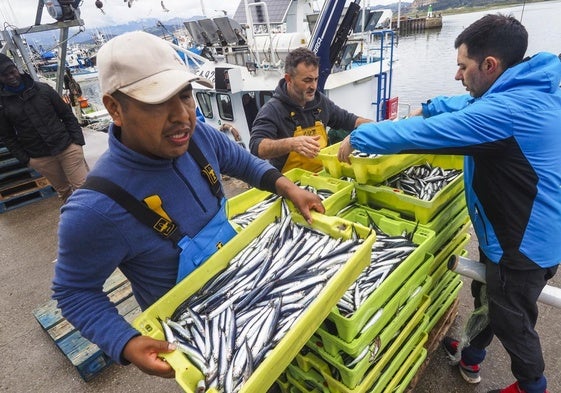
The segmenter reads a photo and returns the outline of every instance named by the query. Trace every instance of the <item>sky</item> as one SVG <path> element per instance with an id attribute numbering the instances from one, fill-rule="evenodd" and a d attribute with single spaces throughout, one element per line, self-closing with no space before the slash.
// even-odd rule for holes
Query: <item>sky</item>
<path id="1" fill-rule="evenodd" d="M 81 18 L 84 22 L 86 28 L 91 28 L 116 25 L 145 18 L 155 18 L 164 21 L 177 17 L 186 19 L 196 15 L 203 15 L 202 7 L 204 6 L 205 16 L 214 17 L 225 15 L 222 10 L 226 11 L 229 18 L 233 16 L 241 0 L 138 0 L 133 0 L 130 9 L 126 0 L 102 0 L 104 15 L 95 5 L 95 0 L 83 0 L 80 7 L 81 13 Z M 38 0 L 0 0 L 0 30 L 4 29 L 7 24 L 21 28 L 33 25 L 37 10 Z M 369 4 L 373 5 L 394 3 L 398 0 L 361 0 L 360 5 Z M 48 13 L 44 6 L 41 24 L 51 23 L 55 21 Z M 323 4 L 323 0 L 316 0 L 317 5 Z M 165 8 L 170 11 L 165 11 L 161 4 L 162 1 Z"/>
<path id="2" fill-rule="evenodd" d="M 102 0 L 104 15 L 95 5 L 95 0 L 83 0 L 80 8 L 81 16 L 86 28 L 90 28 L 123 24 L 145 18 L 155 18 L 165 21 L 174 17 L 187 18 L 196 15 L 203 15 L 202 5 L 207 16 L 213 17 L 225 15 L 222 10 L 226 11 L 228 16 L 233 17 L 240 0 L 132 0 L 130 9 L 126 0 Z M 34 24 L 37 11 L 38 0 L 0 0 L 0 29 L 2 30 L 6 27 L 6 23 L 20 28 L 30 26 Z M 43 9 L 42 24 L 55 22 L 44 7 Z M 165 12 L 161 4 L 162 1 L 165 8 L 170 11 Z"/>

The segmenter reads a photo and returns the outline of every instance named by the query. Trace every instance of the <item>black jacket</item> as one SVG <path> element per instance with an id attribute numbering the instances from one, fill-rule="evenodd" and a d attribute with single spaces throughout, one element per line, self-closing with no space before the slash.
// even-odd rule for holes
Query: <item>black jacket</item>
<path id="1" fill-rule="evenodd" d="M 28 74 L 21 74 L 25 84 L 25 90 L 21 93 L 13 93 L 5 90 L 3 85 L 0 85 L 0 139 L 9 150 L 11 154 L 23 164 L 27 164 L 30 158 L 51 156 L 61 153 L 72 143 L 83 146 L 85 142 L 82 130 L 70 106 L 66 104 L 57 92 L 51 87 L 45 83 L 34 81 Z"/>

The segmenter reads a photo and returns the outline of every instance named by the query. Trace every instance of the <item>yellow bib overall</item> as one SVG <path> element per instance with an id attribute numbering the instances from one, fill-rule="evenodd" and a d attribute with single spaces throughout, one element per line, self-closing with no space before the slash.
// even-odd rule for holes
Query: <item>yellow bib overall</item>
<path id="1" fill-rule="evenodd" d="M 322 171 L 323 167 L 321 160 L 317 158 L 308 158 L 296 152 L 290 152 L 284 165 L 281 171 L 284 173 L 293 168 L 299 168 L 314 172 Z M 319 135 L 320 150 L 327 146 L 328 142 L 327 132 L 324 125 L 320 120 L 316 120 L 314 125 L 310 127 L 304 128 L 297 126 L 294 133 L 293 137 L 302 136 L 310 136 Z"/>

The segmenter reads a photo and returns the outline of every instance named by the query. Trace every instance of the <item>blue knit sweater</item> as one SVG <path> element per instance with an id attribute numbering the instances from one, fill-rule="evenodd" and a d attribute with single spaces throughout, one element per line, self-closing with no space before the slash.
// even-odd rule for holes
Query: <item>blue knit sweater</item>
<path id="1" fill-rule="evenodd" d="M 106 195 L 87 189 L 78 189 L 62 208 L 59 229 L 59 252 L 52 289 L 64 317 L 78 329 L 82 335 L 97 345 L 116 362 L 127 363 L 120 355 L 128 340 L 140 333 L 122 318 L 102 290 L 105 281 L 118 266 L 131 283 L 133 292 L 142 309 L 148 307 L 175 285 L 178 266 L 179 249 L 169 240 L 161 238 L 154 230 L 141 223 Z M 104 177 L 118 184 L 140 200 L 152 195 L 159 195 L 164 211 L 179 225 L 180 232 L 193 238 L 219 210 L 219 201 L 212 193 L 207 179 L 202 176 L 199 166 L 188 153 L 172 160 L 150 158 L 128 149 L 115 136 L 121 131 L 112 124 L 109 133 L 109 148 L 100 158 L 89 175 Z M 193 138 L 219 177 L 223 173 L 240 179 L 254 186 L 268 189 L 280 175 L 270 164 L 253 156 L 222 134 L 206 124 L 198 122 Z"/>

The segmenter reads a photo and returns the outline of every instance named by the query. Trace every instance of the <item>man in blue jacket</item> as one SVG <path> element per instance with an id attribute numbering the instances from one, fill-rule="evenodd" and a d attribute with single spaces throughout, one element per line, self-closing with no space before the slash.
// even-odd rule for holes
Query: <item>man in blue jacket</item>
<path id="1" fill-rule="evenodd" d="M 114 360 L 122 364 L 133 363 L 144 372 L 165 377 L 173 377 L 175 371 L 157 354 L 174 350 L 173 344 L 143 336 L 119 315 L 116 308 L 103 293 L 103 283 L 118 266 L 131 283 L 134 295 L 143 310 L 152 304 L 217 250 L 217 244 L 227 242 L 235 233 L 229 224 L 224 209 L 224 199 L 220 179 L 222 173 L 241 179 L 254 186 L 274 192 L 291 200 L 310 223 L 312 209 L 325 212 L 319 197 L 298 187 L 268 163 L 255 157 L 206 123 L 197 121 L 191 83 L 198 83 L 209 86 L 210 82 L 191 74 L 177 54 L 166 42 L 155 36 L 144 32 L 132 32 L 113 38 L 100 49 L 97 59 L 103 102 L 114 121 L 109 130 L 109 148 L 100 158 L 88 177 L 85 187 L 76 191 L 62 209 L 59 231 L 59 253 L 53 283 L 54 296 L 64 317 Z M 159 218 L 155 228 L 143 224 L 114 198 L 92 186 L 92 179 L 110 181 L 150 208 Z"/>
<path id="2" fill-rule="evenodd" d="M 486 286 L 472 283 L 472 292 L 479 307 L 480 291 L 486 287 L 490 323 L 461 353 L 459 369 L 466 382 L 476 383 L 480 381 L 479 366 L 493 337 L 497 336 L 510 356 L 512 370 L 517 382 L 506 388 L 492 392 L 515 393 L 544 393 L 548 385 L 543 374 L 545 368 L 539 338 L 535 328 L 538 312 L 537 299 L 547 281 L 554 275 L 561 260 L 561 105 L 561 62 L 555 54 L 540 53 L 525 59 L 528 37 L 525 27 L 514 18 L 501 15 L 486 15 L 465 29 L 456 39 L 458 69 L 455 78 L 461 81 L 470 95 L 434 98 L 422 106 L 422 115 L 399 121 L 361 125 L 343 141 L 338 154 L 341 161 L 349 162 L 349 156 L 354 148 L 367 153 L 409 153 L 416 152 L 465 155 L 464 169 L 466 200 L 480 249 L 480 261 L 486 265 Z M 444 344 L 449 356 L 458 351 L 458 341 L 447 337 Z"/>

